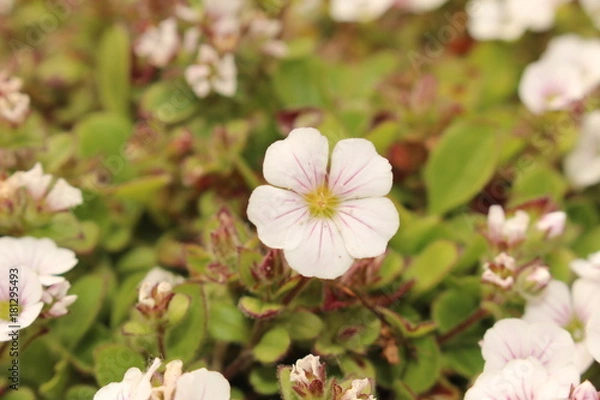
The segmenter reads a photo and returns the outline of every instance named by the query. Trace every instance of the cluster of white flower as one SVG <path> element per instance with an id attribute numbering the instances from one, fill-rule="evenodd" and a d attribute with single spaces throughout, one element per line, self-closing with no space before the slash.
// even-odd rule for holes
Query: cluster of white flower
<path id="1" fill-rule="evenodd" d="M 468 28 L 470 35 L 478 40 L 491 40 L 496 39 L 508 41 L 516 40 L 528 30 L 537 32 L 549 30 L 554 24 L 555 15 L 558 8 L 571 0 L 530 0 L 526 1 L 516 0 L 471 0 L 466 7 L 469 15 Z"/>
<path id="2" fill-rule="evenodd" d="M 135 53 L 153 66 L 163 68 L 176 57 L 180 48 L 189 53 L 197 54 L 196 62 L 185 69 L 184 77 L 197 96 L 203 98 L 214 92 L 227 97 L 235 96 L 237 88 L 237 70 L 234 54 L 243 33 L 254 44 L 258 44 L 263 53 L 277 57 L 284 56 L 287 47 L 277 38 L 283 29 L 280 21 L 267 18 L 264 14 L 250 9 L 251 15 L 249 19 L 242 13 L 248 8 L 245 0 L 230 0 L 226 1 L 204 0 L 201 11 L 179 3 L 176 8 L 176 16 L 186 25 L 192 24 L 181 40 L 178 31 L 178 23 L 175 17 L 168 18 L 155 27 L 148 28 L 140 37 L 134 49 Z"/>
<path id="3" fill-rule="evenodd" d="M 34 202 L 38 210 L 42 211 L 53 212 L 63 211 L 81 204 L 83 200 L 82 194 L 80 189 L 71 186 L 62 178 L 58 178 L 52 185 L 53 175 L 45 174 L 40 163 L 36 163 L 34 167 L 28 171 L 18 171 L 5 180 L 0 182 L 0 206 L 4 203 L 9 203 L 10 208 L 19 194 L 23 193 Z"/>
<path id="4" fill-rule="evenodd" d="M 332 0 L 330 4 L 330 15 L 335 21 L 342 22 L 366 22 L 374 20 L 380 17 L 393 7 L 397 7 L 412 12 L 418 13 L 427 12 L 438 8 L 449 0 Z"/>
<path id="5" fill-rule="evenodd" d="M 334 279 L 344 274 L 351 266 L 355 259 L 379 256 L 385 252 L 388 242 L 399 228 L 399 215 L 392 201 L 385 197 L 392 187 L 392 171 L 389 161 L 378 154 L 372 143 L 365 139 L 345 139 L 338 142 L 332 152 L 331 165 L 328 171 L 329 144 L 327 138 L 314 128 L 299 128 L 292 131 L 286 139 L 273 143 L 267 150 L 263 166 L 263 174 L 269 185 L 260 186 L 254 190 L 250 198 L 247 212 L 249 220 L 256 226 L 259 238 L 266 245 L 275 249 L 282 249 L 286 260 L 293 269 L 304 276 Z"/>
<path id="6" fill-rule="evenodd" d="M 0 118 L 14 124 L 19 124 L 23 122 L 29 111 L 30 103 L 30 98 L 28 95 L 21 92 L 23 81 L 19 78 L 10 76 L 6 71 L 0 71 Z"/>
<path id="7" fill-rule="evenodd" d="M 580 188 L 591 186 L 600 182 L 600 111 L 594 111 L 585 115 L 582 122 L 580 137 L 574 149 L 565 157 L 563 165 L 565 174 L 568 179 L 575 187 Z"/>
<path id="8" fill-rule="evenodd" d="M 17 238 L 3 237 L 0 240 L 0 309 L 2 313 L 0 317 L 0 341 L 10 340 L 10 335 L 16 325 L 20 329 L 30 326 L 41 314 L 45 317 L 58 317 L 67 313 L 67 307 L 77 299 L 76 295 L 67 295 L 70 284 L 65 278 L 59 275 L 72 269 L 78 262 L 73 251 L 59 247 L 50 239 L 38 239 L 30 237 Z M 44 305 L 48 306 L 46 311 L 42 312 Z"/>
<path id="9" fill-rule="evenodd" d="M 164 373 L 159 379 L 162 384 L 157 387 L 153 387 L 152 382 L 154 376 L 159 374 L 157 372 L 162 362 L 157 358 L 144 374 L 139 368 L 131 368 L 127 370 L 122 381 L 111 383 L 98 390 L 93 399 L 98 400 L 113 400 L 117 399 L 130 400 L 230 400 L 230 384 L 221 373 L 202 368 L 190 372 L 182 373 L 182 361 L 176 360 L 169 362 Z"/>
<path id="10" fill-rule="evenodd" d="M 173 293 L 172 291 L 173 287 L 182 283 L 186 280 L 182 277 L 174 274 L 159 267 L 155 267 L 149 271 L 140 284 L 138 292 L 138 302 L 137 307 L 143 311 L 148 312 L 166 305 Z"/>
<path id="11" fill-rule="evenodd" d="M 573 103 L 582 99 L 600 84 L 600 39 L 585 39 L 573 34 L 567 34 L 553 39 L 539 61 L 529 65 L 525 70 L 520 82 L 519 93 L 522 102 L 532 113 L 539 114 L 548 111 L 565 109 Z"/>
<path id="12" fill-rule="evenodd" d="M 465 395 L 465 400 L 546 400 L 550 399 L 575 400 L 598 400 L 598 392 L 588 381 L 576 388 L 580 381 L 579 369 L 575 364 L 576 347 L 573 340 L 567 331 L 552 323 L 542 322 L 527 322 L 521 319 L 511 318 L 498 321 L 492 328 L 487 331 L 481 343 L 482 353 L 485 363 L 483 372 Z"/>

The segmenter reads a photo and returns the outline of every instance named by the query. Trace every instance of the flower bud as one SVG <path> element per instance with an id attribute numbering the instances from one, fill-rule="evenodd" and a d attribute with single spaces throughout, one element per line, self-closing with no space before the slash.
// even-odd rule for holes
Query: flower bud
<path id="1" fill-rule="evenodd" d="M 520 290 L 522 293 L 530 295 L 537 295 L 549 284 L 552 279 L 552 277 L 547 266 L 543 265 L 536 265 L 527 268 L 519 274 Z"/>
<path id="2" fill-rule="evenodd" d="M 557 211 L 555 212 L 551 212 L 543 215 L 537 223 L 536 228 L 540 231 L 544 232 L 547 238 L 554 238 L 563 234 L 565 228 L 566 220 L 566 213 L 561 211 Z"/>
<path id="3" fill-rule="evenodd" d="M 515 259 L 507 254 L 503 252 L 495 258 L 493 262 L 484 264 L 484 271 L 482 275 L 482 281 L 498 287 L 504 290 L 509 290 L 514 285 L 516 269 L 515 264 Z"/>
<path id="4" fill-rule="evenodd" d="M 309 353 L 309 355 L 299 360 L 292 366 L 292 370 L 290 376 L 290 380 L 293 384 L 292 389 L 301 396 L 323 396 L 326 377 L 324 364 L 320 363 L 319 356 L 315 356 Z"/>

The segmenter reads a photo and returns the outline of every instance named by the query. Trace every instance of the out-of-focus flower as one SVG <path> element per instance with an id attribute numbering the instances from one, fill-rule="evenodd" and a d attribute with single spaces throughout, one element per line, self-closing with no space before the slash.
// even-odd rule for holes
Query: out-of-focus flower
<path id="1" fill-rule="evenodd" d="M 547 238 L 554 238 L 563 234 L 565 228 L 566 220 L 567 216 L 565 212 L 560 211 L 556 211 L 545 214 L 541 217 L 536 224 L 536 227 L 539 231 L 544 232 Z"/>
<path id="2" fill-rule="evenodd" d="M 579 0 L 579 2 L 589 16 L 596 27 L 596 28 L 600 29 L 600 0 Z"/>
<path id="3" fill-rule="evenodd" d="M 291 267 L 304 276 L 313 276 L 325 279 L 333 279 L 343 275 L 357 258 L 375 257 L 385 252 L 389 240 L 396 232 L 399 226 L 398 212 L 392 202 L 384 196 L 391 190 L 392 176 L 390 163 L 376 151 L 372 143 L 364 139 L 347 139 L 339 141 L 333 150 L 330 170 L 327 174 L 329 147 L 327 139 L 314 128 L 299 128 L 292 131 L 286 139 L 273 143 L 267 150 L 262 171 L 268 183 L 255 189 L 250 198 L 247 212 L 250 220 L 257 228 L 259 238 L 267 246 L 277 249 L 283 249 L 285 258 Z"/>
<path id="4" fill-rule="evenodd" d="M 322 396 L 324 389 L 326 380 L 325 371 L 325 366 L 320 361 L 320 357 L 310 354 L 305 357 L 296 361 L 292 368 L 290 375 L 290 380 L 293 384 L 293 388 L 295 392 L 304 395 L 311 394 L 317 396 Z"/>
<path id="5" fill-rule="evenodd" d="M 365 393 L 366 390 L 371 391 L 371 384 L 370 379 L 366 378 L 364 379 L 356 379 L 351 382 L 351 388 L 346 391 L 342 396 L 340 400 L 359 400 L 363 399 L 368 400 L 376 400 L 376 398 L 368 393 Z"/>
<path id="6" fill-rule="evenodd" d="M 77 295 L 67 295 L 69 288 L 70 290 L 71 284 L 66 280 L 52 285 L 45 290 L 42 297 L 43 302 L 51 305 L 50 309 L 43 314 L 53 317 L 59 317 L 68 313 L 68 307 L 77 300 Z"/>
<path id="7" fill-rule="evenodd" d="M 49 191 L 49 189 L 53 176 L 48 174 L 44 174 L 42 167 L 40 163 L 36 163 L 34 167 L 28 171 L 18 171 L 8 178 L 7 183 L 13 187 L 26 189 L 30 196 L 46 210 L 53 212 L 63 211 L 81 204 L 84 200 L 80 190 L 71 186 L 63 179 L 59 178 Z"/>
<path id="8" fill-rule="evenodd" d="M 585 372 L 592 362 L 593 358 L 588 350 L 587 341 L 586 326 L 594 312 L 597 312 L 597 306 L 600 302 L 600 284 L 580 279 L 573 283 L 571 292 L 565 282 L 552 281 L 541 295 L 536 298 L 530 299 L 526 307 L 523 319 L 530 322 L 546 322 L 553 323 L 565 329 L 571 333 L 576 346 L 575 363 L 581 373 Z"/>
<path id="9" fill-rule="evenodd" d="M 332 0 L 330 7 L 330 14 L 333 19 L 340 22 L 366 22 L 374 20 L 382 16 L 395 2 L 395 0 Z"/>
<path id="10" fill-rule="evenodd" d="M 184 278 L 174 274 L 159 267 L 156 267 L 149 271 L 142 281 L 138 293 L 138 304 L 147 309 L 151 309 L 169 299 L 172 295 L 172 291 L 173 287 L 184 282 Z"/>
<path id="11" fill-rule="evenodd" d="M 29 110 L 30 102 L 30 97 L 26 94 L 20 92 L 22 87 L 22 80 L 19 78 L 9 76 L 6 72 L 0 71 L 0 117 L 14 124 L 19 124 L 23 122 Z M 1 13 L 1 6 L 0 4 L 0 15 Z"/>
<path id="12" fill-rule="evenodd" d="M 517 283 L 519 292 L 526 298 L 533 296 L 537 296 L 541 291 L 545 289 L 552 280 L 552 276 L 547 265 L 534 264 L 525 268 L 519 272 Z"/>
<path id="13" fill-rule="evenodd" d="M 42 296 L 43 288 L 36 273 L 22 264 L 13 265 L 9 265 L 1 261 L 4 259 L 0 257 L 0 338 L 0 342 L 8 341 L 18 337 L 18 330 L 30 326 L 36 319 L 39 315 L 43 307 Z M 17 298 L 19 303 L 14 303 Z"/>
<path id="14" fill-rule="evenodd" d="M 230 385 L 226 378 L 221 373 L 214 371 L 210 371 L 204 368 L 185 373 L 180 376 L 177 381 L 176 390 L 174 400 L 230 400 Z"/>
<path id="15" fill-rule="evenodd" d="M 175 55 L 179 47 L 180 42 L 177 30 L 177 23 L 175 18 L 168 18 L 160 23 L 158 27 L 152 27 L 144 32 L 139 39 L 134 49 L 135 53 L 140 57 L 147 58 L 149 64 L 160 68 L 165 67 L 168 63 Z"/>
<path id="16" fill-rule="evenodd" d="M 524 359 L 513 359 L 509 361 L 498 371 L 491 371 L 483 372 L 465 395 L 464 400 L 546 400 L 562 398 L 566 398 L 570 389 L 552 379 L 546 368 L 535 357 L 528 357 Z M 571 373 L 570 379 L 578 380 L 578 375 Z"/>
<path id="17" fill-rule="evenodd" d="M 400 0 L 399 2 L 401 7 L 406 8 L 412 12 L 419 13 L 431 11 L 436 9 L 440 7 L 449 0 Z"/>
<path id="18" fill-rule="evenodd" d="M 5 269 L 24 267 L 31 269 L 38 277 L 42 285 L 48 286 L 57 284 L 65 281 L 64 277 L 58 275 L 62 274 L 72 269 L 78 262 L 74 252 L 70 250 L 57 247 L 56 243 L 47 238 L 40 239 L 29 237 L 16 238 L 10 237 L 2 237 L 0 240 L 0 268 Z"/>
<path id="19" fill-rule="evenodd" d="M 113 400 L 117 399 L 130 400 L 149 400 L 152 393 L 151 381 L 152 377 L 159 367 L 161 363 L 157 357 L 154 361 L 145 374 L 137 368 L 131 368 L 127 370 L 122 381 L 110 383 L 99 390 L 94 396 L 93 400 Z"/>
<path id="20" fill-rule="evenodd" d="M 574 389 L 568 400 L 596 400 L 600 399 L 598 392 L 594 385 L 590 382 L 586 380 Z"/>
<path id="21" fill-rule="evenodd" d="M 565 157 L 563 165 L 566 177 L 576 188 L 584 188 L 600 182 L 600 155 L 598 151 L 600 148 L 600 111 L 594 111 L 585 115 L 582 122 L 581 134 L 577 143 L 572 151 Z"/>
<path id="22" fill-rule="evenodd" d="M 185 76 L 186 80 L 198 97 L 204 98 L 212 91 L 231 98 L 235 93 L 237 89 L 237 69 L 235 63 L 234 56 L 229 53 L 220 57 L 216 50 L 210 46 L 203 44 L 200 48 L 198 56 L 198 63 L 187 67 L 185 71 Z"/>
<path id="23" fill-rule="evenodd" d="M 582 278 L 594 281 L 600 283 L 600 250 L 599 252 L 593 253 L 588 256 L 587 259 L 577 259 L 572 261 L 570 265 L 571 268 L 576 274 Z"/>
<path id="24" fill-rule="evenodd" d="M 175 360 L 170 362 L 166 365 L 166 369 L 164 375 L 162 393 L 163 391 L 163 400 L 172 400 L 176 389 L 177 382 L 179 378 L 182 374 L 182 370 L 183 362 L 180 360 Z"/>
<path id="25" fill-rule="evenodd" d="M 279 20 L 270 19 L 261 14 L 254 17 L 250 23 L 249 29 L 249 33 L 253 41 L 256 40 L 261 44 L 261 50 L 266 54 L 276 57 L 281 57 L 285 55 L 287 51 L 287 45 L 282 41 L 277 39 L 282 30 L 282 24 Z"/>
<path id="26" fill-rule="evenodd" d="M 531 64 L 527 66 L 524 72 L 519 85 L 519 96 L 524 105 L 534 114 L 540 114 L 547 111 L 561 110 L 566 108 L 574 102 L 583 98 L 585 94 L 585 84 L 580 73 L 577 68 L 565 62 L 550 62 L 542 60 Z"/>
<path id="27" fill-rule="evenodd" d="M 515 259 L 507 254 L 503 252 L 496 257 L 492 263 L 484 263 L 484 271 L 482 275 L 482 281 L 499 287 L 505 290 L 509 289 L 514 285 L 516 270 Z"/>
<path id="28" fill-rule="evenodd" d="M 14 5 L 14 0 L 0 0 L 0 15 L 5 15 L 9 14 L 12 9 Z"/>
<path id="29" fill-rule="evenodd" d="M 519 243 L 525 239 L 526 234 L 529 224 L 530 217 L 524 210 L 517 210 L 513 217 L 507 219 L 503 208 L 499 205 L 492 205 L 489 210 L 488 215 L 488 229 L 487 236 L 489 240 L 496 244 L 505 244 L 510 247 Z"/>

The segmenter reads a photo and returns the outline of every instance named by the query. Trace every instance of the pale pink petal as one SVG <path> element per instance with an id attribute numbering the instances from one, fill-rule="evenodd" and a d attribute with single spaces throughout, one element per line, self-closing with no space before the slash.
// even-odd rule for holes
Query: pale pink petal
<path id="1" fill-rule="evenodd" d="M 305 201 L 302 197 L 293 192 L 265 185 L 255 189 L 250 197 L 247 212 L 248 218 L 257 228 L 258 236 L 264 244 L 272 248 L 280 249 L 297 247 L 304 231 L 304 227 L 309 219 L 309 211 Z"/>
<path id="2" fill-rule="evenodd" d="M 323 185 L 325 178 L 328 159 L 328 151 L 329 147 L 327 139 L 317 130 L 313 128 L 298 128 L 291 131 L 286 139 L 275 142 L 267 149 L 263 166 L 263 173 L 265 178 L 270 184 L 284 188 L 291 189 L 303 195 L 311 192 Z"/>
<path id="3" fill-rule="evenodd" d="M 585 373 L 594 361 L 594 359 L 590 353 L 588 349 L 587 341 L 575 343 L 574 365 L 581 374 Z"/>
<path id="4" fill-rule="evenodd" d="M 488 229 L 488 233 L 491 239 L 497 241 L 502 240 L 502 233 L 505 221 L 505 214 L 502 206 L 498 205 L 493 205 L 489 208 L 487 221 Z"/>
<path id="5" fill-rule="evenodd" d="M 599 400 L 598 392 L 594 386 L 590 382 L 586 380 L 586 381 L 580 384 L 574 391 L 569 400 Z"/>
<path id="6" fill-rule="evenodd" d="M 597 362 L 600 362 L 600 313 L 596 311 L 592 316 L 588 322 L 586 328 L 586 342 L 588 350 Z"/>
<path id="7" fill-rule="evenodd" d="M 182 374 L 178 380 L 174 400 L 230 400 L 230 384 L 220 372 L 208 371 L 205 367 L 194 371 Z"/>
<path id="8" fill-rule="evenodd" d="M 329 186 L 332 192 L 339 197 L 346 199 L 352 199 L 368 197 L 379 197 L 387 195 L 392 187 L 393 176 L 390 163 L 387 159 L 379 155 L 371 142 L 365 139 L 355 138 L 338 141 L 333 151 L 329 181 Z"/>
<path id="9" fill-rule="evenodd" d="M 399 215 L 392 201 L 386 198 L 369 198 L 343 201 L 337 211 L 334 221 L 340 231 L 349 254 L 355 258 L 375 257 L 384 253 L 388 242 L 395 234 L 399 227 Z"/>
<path id="10" fill-rule="evenodd" d="M 529 322 L 552 322 L 559 326 L 564 327 L 570 323 L 574 316 L 571 299 L 571 294 L 568 286 L 563 282 L 555 280 L 550 282 L 541 295 L 530 300 L 526 307 L 523 319 Z"/>
<path id="11" fill-rule="evenodd" d="M 598 312 L 598 308 L 600 305 L 600 283 L 594 281 L 583 279 L 577 279 L 572 286 L 572 293 L 574 310 L 579 320 L 586 324 L 591 317 L 593 313 Z"/>
<path id="12" fill-rule="evenodd" d="M 79 205 L 83 203 L 83 199 L 81 190 L 68 184 L 64 179 L 60 178 L 47 195 L 45 200 L 45 204 L 48 210 L 53 211 L 62 211 Z"/>
<path id="13" fill-rule="evenodd" d="M 25 172 L 21 171 L 14 173 L 7 181 L 19 187 L 25 187 L 31 196 L 36 200 L 38 200 L 44 196 L 52 179 L 52 175 L 44 174 L 40 163 L 36 163 L 34 167 L 30 170 Z"/>
<path id="14" fill-rule="evenodd" d="M 340 233 L 332 220 L 326 219 L 313 219 L 308 222 L 305 228 L 301 242 L 296 248 L 285 248 L 284 255 L 287 261 L 292 268 L 303 276 L 320 278 L 325 279 L 334 279 L 344 274 L 352 265 L 353 259 L 347 251 Z"/>

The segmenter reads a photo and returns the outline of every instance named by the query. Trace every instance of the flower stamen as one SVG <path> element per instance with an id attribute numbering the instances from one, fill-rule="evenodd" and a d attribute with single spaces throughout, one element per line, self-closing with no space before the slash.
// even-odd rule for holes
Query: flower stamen
<path id="1" fill-rule="evenodd" d="M 327 186 L 323 185 L 318 188 L 314 191 L 305 195 L 304 198 L 308 206 L 311 216 L 321 218 L 332 218 L 335 214 L 340 203 L 339 199 Z"/>

